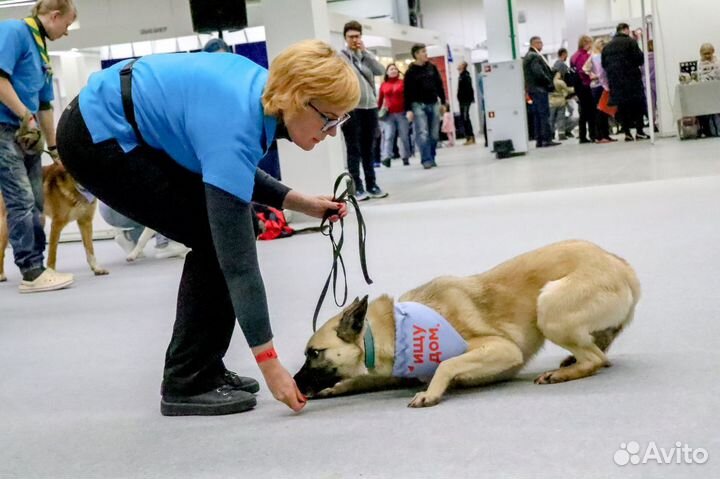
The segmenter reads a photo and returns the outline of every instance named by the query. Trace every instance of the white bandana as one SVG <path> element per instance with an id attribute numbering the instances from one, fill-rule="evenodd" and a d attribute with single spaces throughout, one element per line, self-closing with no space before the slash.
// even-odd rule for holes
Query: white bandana
<path id="1" fill-rule="evenodd" d="M 431 308 L 416 302 L 400 302 L 395 304 L 396 342 L 393 376 L 411 378 L 431 378 L 441 361 L 463 354 L 467 349 L 467 343 L 447 321 L 441 315 Z"/>

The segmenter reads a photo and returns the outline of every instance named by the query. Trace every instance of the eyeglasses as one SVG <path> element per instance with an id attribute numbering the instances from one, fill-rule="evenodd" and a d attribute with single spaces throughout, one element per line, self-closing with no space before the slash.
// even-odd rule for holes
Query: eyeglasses
<path id="1" fill-rule="evenodd" d="M 340 127 L 343 124 L 350 119 L 350 115 L 347 113 L 341 117 L 336 119 L 332 119 L 330 118 L 315 107 L 311 102 L 307 104 L 320 115 L 324 122 L 321 132 L 325 133 L 334 128 Z"/>

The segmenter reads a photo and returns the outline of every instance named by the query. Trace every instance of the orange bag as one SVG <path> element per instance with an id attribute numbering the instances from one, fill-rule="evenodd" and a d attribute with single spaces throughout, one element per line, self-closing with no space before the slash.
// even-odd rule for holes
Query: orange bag
<path id="1" fill-rule="evenodd" d="M 609 116 L 614 118 L 617 112 L 617 106 L 609 105 L 609 100 L 610 98 L 609 91 L 603 90 L 601 97 L 597 105 L 597 109 L 605 113 Z"/>

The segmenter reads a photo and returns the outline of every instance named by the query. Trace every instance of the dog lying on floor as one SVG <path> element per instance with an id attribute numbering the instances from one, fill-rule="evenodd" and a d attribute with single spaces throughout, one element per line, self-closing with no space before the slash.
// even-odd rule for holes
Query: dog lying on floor
<path id="1" fill-rule="evenodd" d="M 108 275 L 108 271 L 98 265 L 94 253 L 93 240 L 93 220 L 97 206 L 97 199 L 93 198 L 89 201 L 79 190 L 73 178 L 62 168 L 54 164 L 43 167 L 44 215 L 52 220 L 50 234 L 47 264 L 49 268 L 56 269 L 57 251 L 61 231 L 72 221 L 77 221 L 86 255 L 87 262 L 95 275 Z M 8 239 L 7 214 L 4 204 L 0 196 L 0 281 L 5 281 L 4 268 L 4 257 Z"/>
<path id="2" fill-rule="evenodd" d="M 294 378 L 301 392 L 312 399 L 393 388 L 421 380 L 430 380 L 427 390 L 416 394 L 409 407 L 436 406 L 450 386 L 477 386 L 510 379 L 537 353 L 547 339 L 573 353 L 557 369 L 545 372 L 535 379 L 535 384 L 552 384 L 583 378 L 610 364 L 605 354 L 615 338 L 632 320 L 640 294 L 640 285 L 634 271 L 626 261 L 589 242 L 573 240 L 552 244 L 518 256 L 484 273 L 467 277 L 440 277 L 401 296 L 398 303 L 386 294 L 368 304 L 367 297 L 355 301 L 326 323 L 310 338 L 305 352 L 306 361 Z"/>

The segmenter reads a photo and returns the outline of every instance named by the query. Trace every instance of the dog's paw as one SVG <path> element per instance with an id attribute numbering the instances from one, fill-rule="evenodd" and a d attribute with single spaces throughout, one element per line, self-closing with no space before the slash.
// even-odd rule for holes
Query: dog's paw
<path id="1" fill-rule="evenodd" d="M 110 273 L 109 270 L 99 267 L 97 267 L 93 269 L 93 271 L 94 275 L 98 276 L 107 275 Z"/>
<path id="2" fill-rule="evenodd" d="M 336 387 L 330 387 L 322 390 L 318 393 L 316 395 L 312 396 L 313 399 L 318 398 L 316 399 L 328 398 L 332 397 L 338 394 L 335 388 Z"/>
<path id="3" fill-rule="evenodd" d="M 562 368 L 557 370 L 549 371 L 542 374 L 535 379 L 534 384 L 554 384 L 568 381 L 570 379 L 565 373 Z"/>
<path id="4" fill-rule="evenodd" d="M 440 400 L 439 396 L 435 397 L 428 394 L 427 391 L 417 393 L 413 399 L 408 405 L 408 407 L 415 408 L 430 407 L 439 404 Z"/>

